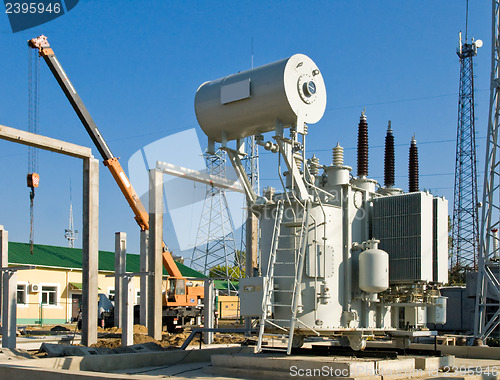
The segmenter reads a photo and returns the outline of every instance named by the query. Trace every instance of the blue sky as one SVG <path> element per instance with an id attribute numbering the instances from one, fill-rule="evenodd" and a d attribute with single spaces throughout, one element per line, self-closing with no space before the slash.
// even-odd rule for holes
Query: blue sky
<path id="1" fill-rule="evenodd" d="M 331 164 L 331 149 L 338 142 L 345 147 L 345 163 L 356 169 L 356 140 L 359 115 L 365 106 L 369 125 L 370 160 L 369 177 L 383 182 L 383 144 L 388 120 L 392 121 L 396 143 L 396 186 L 407 189 L 408 145 L 414 133 L 419 144 L 421 187 L 447 198 L 452 212 L 459 73 L 457 51 L 459 30 L 465 31 L 465 0 L 293 1 L 103 1 L 81 0 L 77 7 L 64 16 L 33 29 L 13 34 L 1 6 L 0 24 L 3 58 L 0 62 L 0 124 L 27 130 L 28 84 L 28 49 L 25 41 L 40 34 L 46 34 L 55 52 L 115 155 L 120 157 L 123 167 L 137 150 L 169 135 L 195 128 L 202 148 L 206 148 L 206 138 L 197 123 L 193 106 L 196 89 L 204 82 L 250 68 L 252 38 L 255 67 L 300 53 L 310 56 L 322 71 L 328 94 L 327 108 L 323 120 L 309 128 L 308 151 L 320 158 L 322 164 Z M 68 222 L 70 179 L 73 185 L 73 205 L 76 229 L 81 229 L 81 200 L 82 166 L 80 161 L 48 152 L 39 152 L 40 187 L 35 197 L 35 241 L 40 244 L 65 245 L 64 232 Z M 26 186 L 27 147 L 0 141 L 0 222 L 9 230 L 10 240 L 27 242 L 29 238 L 29 190 Z M 491 38 L 491 4 L 487 1 L 470 1 L 469 35 L 485 41 L 476 58 L 475 72 L 479 191 L 481 197 L 484 165 L 484 150 L 488 116 Z M 43 60 L 40 64 L 40 134 L 92 147 L 92 143 Z M 107 169 L 100 165 L 100 249 L 114 250 L 114 231 L 127 231 L 129 252 L 137 252 L 139 244 L 138 229 L 131 212 Z M 261 186 L 277 186 L 273 155 L 261 152 Z M 168 220 L 164 231 L 167 244 L 178 254 L 178 242 Z M 196 233 L 196 222 L 186 234 Z"/>

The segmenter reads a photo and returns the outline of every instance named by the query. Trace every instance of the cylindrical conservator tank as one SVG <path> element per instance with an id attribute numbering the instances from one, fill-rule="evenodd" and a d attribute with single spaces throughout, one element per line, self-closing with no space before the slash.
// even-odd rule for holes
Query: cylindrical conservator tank
<path id="1" fill-rule="evenodd" d="M 376 293 L 384 291 L 389 287 L 389 256 L 387 252 L 379 249 L 366 249 L 359 256 L 359 286 L 362 291 L 369 293 Z"/>
<path id="2" fill-rule="evenodd" d="M 288 127 L 296 124 L 298 115 L 304 123 L 313 124 L 319 121 L 323 116 L 326 106 L 326 90 L 322 75 L 315 63 L 308 57 L 302 54 L 296 54 L 289 58 L 202 84 L 197 91 L 195 98 L 195 110 L 198 122 L 205 134 L 211 139 L 218 142 L 234 140 L 274 130 L 277 121 Z"/>

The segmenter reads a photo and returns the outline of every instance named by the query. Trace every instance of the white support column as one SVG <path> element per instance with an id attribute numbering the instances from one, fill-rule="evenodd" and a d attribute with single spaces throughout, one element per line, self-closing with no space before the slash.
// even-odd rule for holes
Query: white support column
<path id="1" fill-rule="evenodd" d="M 130 346 L 134 344 L 133 339 L 133 309 L 134 303 L 132 287 L 132 276 L 121 276 L 114 279 L 118 278 L 123 281 L 122 304 L 122 343 L 122 347 Z"/>
<path id="2" fill-rule="evenodd" d="M 148 334 L 157 340 L 162 340 L 162 276 L 163 272 L 162 257 L 163 221 L 163 175 L 159 170 L 151 169 L 150 174 L 149 205 L 149 216 L 150 228 L 149 232 L 148 263 L 149 267 L 148 272 L 153 273 L 148 278 Z"/>
<path id="3" fill-rule="evenodd" d="M 125 301 L 124 295 L 126 290 L 125 287 L 126 279 L 120 276 L 116 276 L 115 279 L 114 302 L 114 323 L 116 327 L 123 328 L 122 319 L 122 311 L 123 309 L 125 314 L 126 312 L 123 308 Z M 115 274 L 124 274 L 126 271 L 126 233 L 122 232 L 115 232 Z"/>
<path id="4" fill-rule="evenodd" d="M 247 209 L 246 230 L 246 246 L 245 267 L 245 271 L 246 277 L 254 277 L 254 270 L 258 267 L 257 258 L 258 254 L 257 250 L 258 246 L 258 220 L 256 215 L 251 211 L 250 204 Z M 244 323 L 245 329 L 249 330 L 251 329 L 252 323 L 252 317 L 244 317 Z M 247 336 L 251 336 L 250 330 L 244 334 Z"/>
<path id="5" fill-rule="evenodd" d="M 204 283 L 204 327 L 213 329 L 215 322 L 214 307 L 215 299 L 214 280 L 205 280 Z M 204 343 L 209 344 L 213 343 L 214 332 L 204 332 Z"/>
<path id="6" fill-rule="evenodd" d="M 16 325 L 17 293 L 17 271 L 3 271 L 3 284 L 2 289 L 3 293 L 2 322 L 2 347 L 16 349 Z"/>
<path id="7" fill-rule="evenodd" d="M 8 231 L 4 229 L 4 227 L 0 224 L 0 268 L 8 267 Z M 2 307 L 3 294 L 2 289 L 3 283 L 2 279 L 3 277 L 3 273 L 4 272 L 0 271 L 0 311 L 3 310 Z"/>
<path id="8" fill-rule="evenodd" d="M 150 277 L 145 275 L 140 277 L 140 324 L 144 326 L 148 327 L 148 278 Z M 142 230 L 140 233 L 140 271 L 145 272 L 149 271 L 148 260 L 148 244 L 149 230 Z"/>
<path id="9" fill-rule="evenodd" d="M 98 234 L 99 228 L 98 224 L 99 202 L 99 161 L 93 158 L 83 160 L 83 226 L 82 249 L 82 335 L 81 344 L 87 346 L 97 342 L 98 292 Z"/>

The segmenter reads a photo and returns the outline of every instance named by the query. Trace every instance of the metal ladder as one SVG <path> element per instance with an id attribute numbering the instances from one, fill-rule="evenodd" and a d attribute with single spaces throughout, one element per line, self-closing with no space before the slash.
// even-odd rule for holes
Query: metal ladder
<path id="1" fill-rule="evenodd" d="M 262 342 L 266 324 L 268 324 L 279 330 L 283 330 L 283 334 L 266 334 L 266 335 L 286 337 L 287 341 L 287 348 L 266 348 L 266 350 L 272 350 L 285 352 L 290 355 L 292 349 L 294 332 L 296 322 L 300 322 L 296 316 L 299 308 L 299 304 L 300 287 L 305 258 L 305 253 L 307 245 L 307 241 L 309 213 L 309 202 L 306 201 L 302 211 L 302 218 L 295 217 L 293 221 L 283 222 L 284 201 L 279 201 L 277 205 L 277 215 L 274 226 L 273 237 L 268 264 L 262 307 L 262 315 L 260 321 L 260 325 L 257 349 L 259 353 L 262 349 Z M 278 278 L 293 279 L 293 284 L 292 289 L 275 289 L 274 279 Z M 269 317 L 268 314 L 275 313 L 276 308 L 290 308 L 290 319 L 277 319 L 273 317 Z M 296 267 L 290 271 L 294 275 L 284 275 L 274 276 L 275 265 L 292 266 Z M 294 243 L 292 248 L 279 248 L 279 243 L 281 239 L 285 239 L 293 237 Z M 282 226 L 289 229 L 300 228 L 298 236 L 296 232 L 291 235 L 280 235 Z M 278 302 L 274 299 L 277 295 L 282 300 Z M 284 302 L 283 299 L 287 293 L 289 295 Z M 296 241 L 297 237 L 299 241 L 297 245 Z"/>

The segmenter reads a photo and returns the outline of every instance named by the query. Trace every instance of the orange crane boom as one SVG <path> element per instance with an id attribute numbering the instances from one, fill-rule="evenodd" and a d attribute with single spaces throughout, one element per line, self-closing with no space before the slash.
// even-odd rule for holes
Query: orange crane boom
<path id="1" fill-rule="evenodd" d="M 114 156 L 101 134 L 85 106 L 55 55 L 47 40 L 46 36 L 41 35 L 28 41 L 28 44 L 31 48 L 38 49 L 39 55 L 43 58 L 78 116 L 102 157 L 104 165 L 108 168 L 128 203 L 134 214 L 135 219 L 142 230 L 149 230 L 149 215 L 143 205 L 119 162 L 118 158 Z M 163 245 L 164 252 L 163 257 L 163 263 L 169 275 L 176 278 L 183 278 L 183 277 L 164 242 Z"/>

